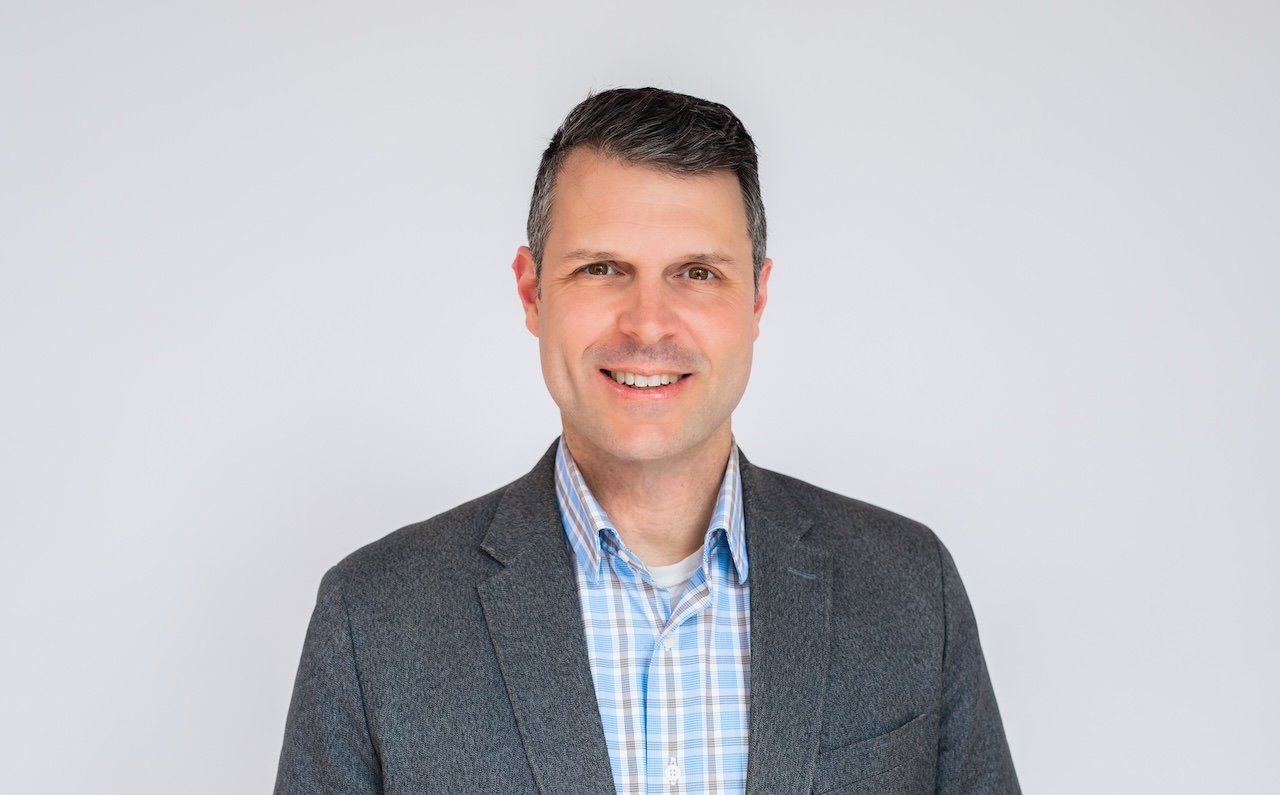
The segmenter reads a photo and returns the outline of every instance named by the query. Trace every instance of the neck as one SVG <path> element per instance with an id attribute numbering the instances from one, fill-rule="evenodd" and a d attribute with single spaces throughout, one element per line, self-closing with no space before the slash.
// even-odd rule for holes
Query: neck
<path id="1" fill-rule="evenodd" d="M 594 497 L 608 514 L 624 543 L 648 565 L 670 565 L 686 558 L 700 548 L 717 501 L 732 444 L 731 432 L 727 423 L 724 428 L 705 443 L 676 457 L 652 460 L 621 459 L 593 445 L 565 428 L 565 442 Z"/>

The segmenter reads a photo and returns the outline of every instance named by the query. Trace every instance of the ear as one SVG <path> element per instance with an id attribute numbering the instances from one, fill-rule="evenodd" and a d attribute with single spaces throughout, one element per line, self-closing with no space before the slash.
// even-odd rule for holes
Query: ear
<path id="1" fill-rule="evenodd" d="M 526 327 L 535 336 L 539 336 L 539 294 L 537 269 L 529 246 L 521 246 L 518 250 L 512 265 L 512 269 L 515 275 L 518 293 L 524 309 Z"/>
<path id="2" fill-rule="evenodd" d="M 758 278 L 754 308 L 754 326 L 753 339 L 757 339 L 759 334 L 759 326 L 761 317 L 767 302 L 767 288 L 772 269 L 772 259 L 765 258 Z"/>

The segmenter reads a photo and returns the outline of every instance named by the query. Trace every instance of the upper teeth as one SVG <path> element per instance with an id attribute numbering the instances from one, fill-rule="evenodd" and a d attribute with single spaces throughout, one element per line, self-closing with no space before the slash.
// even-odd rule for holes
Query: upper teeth
<path id="1" fill-rule="evenodd" d="M 634 373 L 618 371 L 613 371 L 609 374 L 619 383 L 640 388 L 653 387 L 677 382 L 682 378 L 682 374 L 670 374 L 640 375 Z"/>

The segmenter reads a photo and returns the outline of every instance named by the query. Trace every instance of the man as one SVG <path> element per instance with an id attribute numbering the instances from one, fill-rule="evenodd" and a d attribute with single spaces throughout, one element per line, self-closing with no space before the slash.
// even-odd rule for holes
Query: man
<path id="1" fill-rule="evenodd" d="M 528 475 L 491 494 L 391 535 L 353 554 L 325 575 L 307 638 L 289 715 L 276 792 L 581 792 L 1015 792 L 1019 791 L 967 598 L 948 553 L 928 529 L 895 515 L 753 466 L 736 448 L 729 419 L 745 388 L 770 276 L 754 144 L 739 120 L 722 105 L 655 89 L 621 89 L 592 96 L 571 112 L 543 155 L 530 209 L 529 246 L 520 248 L 513 266 L 527 326 L 539 339 L 543 375 L 562 416 L 563 435 Z"/>

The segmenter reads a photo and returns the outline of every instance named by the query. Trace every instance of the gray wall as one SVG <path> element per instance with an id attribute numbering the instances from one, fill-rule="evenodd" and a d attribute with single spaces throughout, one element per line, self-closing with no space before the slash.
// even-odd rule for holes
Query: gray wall
<path id="1" fill-rule="evenodd" d="M 737 438 L 754 461 L 929 522 L 951 547 L 971 590 L 1015 757 L 1029 793 L 1258 792 L 1271 784 L 1280 704 L 1276 514 L 1280 229 L 1280 13 L 1274 3 L 714 3 L 439 5 L 427 3 L 105 3 L 8 0 L 0 11 L 0 533 L 0 789 L 10 792 L 213 793 L 266 791 L 272 779 L 293 674 L 317 583 L 327 567 L 361 544 L 504 483 L 526 470 L 558 431 L 509 273 L 539 152 L 563 114 L 591 88 L 650 83 L 722 100 L 744 117 L 760 146 L 776 266 L 752 384 L 737 416 Z"/>

